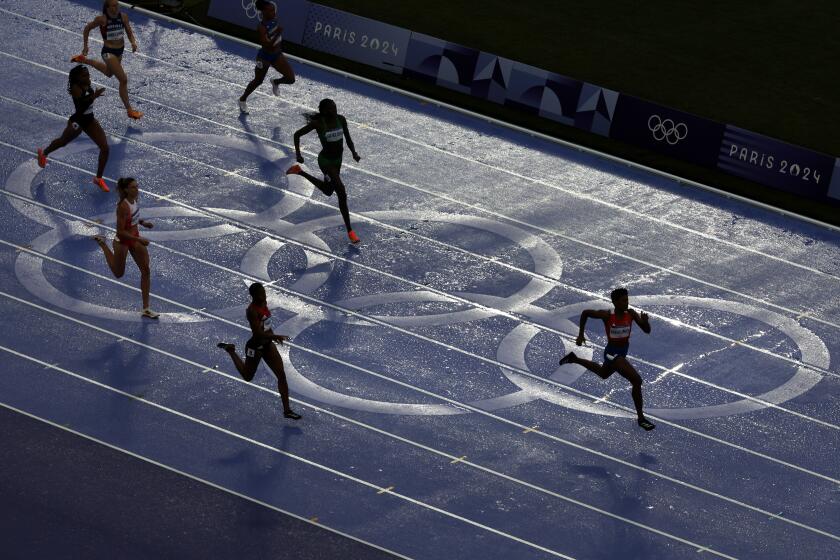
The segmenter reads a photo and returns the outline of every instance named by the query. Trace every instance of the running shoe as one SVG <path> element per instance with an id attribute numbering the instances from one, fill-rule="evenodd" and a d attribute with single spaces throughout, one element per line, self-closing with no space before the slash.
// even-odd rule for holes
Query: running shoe
<path id="1" fill-rule="evenodd" d="M 44 152 L 42 148 L 38 148 L 37 152 L 38 166 L 44 169 L 47 163 L 47 157 Z"/>
<path id="2" fill-rule="evenodd" d="M 239 108 L 241 114 L 249 114 L 248 106 L 246 101 L 239 100 L 238 102 Z"/>
<path id="3" fill-rule="evenodd" d="M 80 55 L 76 55 L 71 58 L 71 62 L 78 63 L 85 63 L 86 59 L 86 55 L 78 54 Z"/>
<path id="4" fill-rule="evenodd" d="M 272 81 L 272 87 L 273 95 L 278 96 L 279 96 L 279 91 L 280 81 L 279 79 L 275 79 L 273 80 Z"/>
<path id="5" fill-rule="evenodd" d="M 292 419 L 294 420 L 298 420 L 302 418 L 301 415 L 298 414 L 290 410 L 286 411 L 285 410 L 283 416 L 286 418 Z"/>
<path id="6" fill-rule="evenodd" d="M 128 109 L 127 112 L 128 117 L 135 120 L 138 120 L 143 117 L 144 113 L 133 109 Z"/>
<path id="7" fill-rule="evenodd" d="M 348 231 L 348 236 L 350 240 L 353 244 L 357 244 L 360 242 L 360 238 L 357 235 L 353 230 Z"/>
<path id="8" fill-rule="evenodd" d="M 567 355 L 560 359 L 559 364 L 560 365 L 564 365 L 570 363 L 572 363 L 572 360 L 576 359 L 576 356 L 573 351 L 567 354 Z"/>
<path id="9" fill-rule="evenodd" d="M 101 177 L 95 177 L 92 179 L 92 183 L 105 192 L 110 192 L 109 188 L 105 182 Z"/>
<path id="10" fill-rule="evenodd" d="M 303 171 L 299 164 L 295 164 L 291 166 L 291 167 L 287 169 L 286 173 L 287 175 L 294 174 L 299 174 Z"/>
<path id="11" fill-rule="evenodd" d="M 236 345 L 228 343 L 221 342 L 217 343 L 217 347 L 226 351 L 233 351 L 235 350 L 235 346 Z"/>
<path id="12" fill-rule="evenodd" d="M 655 429 L 655 425 L 651 422 L 645 418 L 641 418 L 643 419 L 638 419 L 638 425 L 644 429 L 645 431 L 649 431 Z"/>
<path id="13" fill-rule="evenodd" d="M 144 308 L 141 314 L 144 317 L 152 319 L 157 319 L 159 318 L 159 314 L 153 311 L 150 308 L 146 307 L 148 308 Z"/>

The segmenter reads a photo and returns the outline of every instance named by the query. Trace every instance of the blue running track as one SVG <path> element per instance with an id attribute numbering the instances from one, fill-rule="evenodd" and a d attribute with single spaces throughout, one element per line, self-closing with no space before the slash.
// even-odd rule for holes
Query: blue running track
<path id="1" fill-rule="evenodd" d="M 840 232 L 768 211 L 294 61 L 299 80 L 273 97 L 267 82 L 250 98 L 250 116 L 240 117 L 235 101 L 252 75 L 254 49 L 130 13 L 141 51 L 124 57 L 133 104 L 146 115 L 139 124 L 127 120 L 113 80 L 91 71 L 95 84 L 108 89 L 94 109 L 111 142 L 107 195 L 90 184 L 98 151 L 85 136 L 53 154 L 45 170 L 37 166 L 34 151 L 59 135 L 73 107 L 66 89 L 69 59 L 81 49 L 81 31 L 100 9 L 100 1 L 0 0 L 0 263 L 1 361 L 0 414 L 3 459 L 0 463 L 0 558 L 325 558 L 840 559 Z M 557 358 L 572 349 L 582 308 L 608 308 L 609 290 L 628 286 L 633 307 L 650 313 L 653 333 L 634 332 L 630 357 L 644 379 L 645 406 L 658 428 L 647 433 L 636 426 L 628 383 L 617 375 L 604 382 L 579 366 L 557 366 Z M 292 134 L 324 96 L 335 99 L 363 159 L 342 167 L 359 246 L 348 245 L 336 204 L 301 178 L 283 173 L 293 162 Z M 143 216 L 151 221 L 152 307 L 163 314 L 157 323 L 140 318 L 139 273 L 130 258 L 124 278 L 113 278 L 92 235 L 113 235 L 116 177 L 137 177 Z M 284 419 L 273 375 L 263 365 L 252 383 L 244 383 L 216 342 L 243 344 L 250 334 L 244 316 L 249 282 L 266 282 L 276 331 L 293 337 L 282 352 L 299 422 Z M 600 361 L 604 330 L 591 322 L 583 355 Z M 316 141 L 313 134 L 303 140 L 305 164 L 315 171 Z M 92 33 L 91 53 L 101 47 Z"/>

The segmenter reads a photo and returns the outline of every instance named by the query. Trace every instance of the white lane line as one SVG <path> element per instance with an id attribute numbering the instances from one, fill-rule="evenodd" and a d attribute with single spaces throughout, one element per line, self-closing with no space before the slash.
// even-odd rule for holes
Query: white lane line
<path id="1" fill-rule="evenodd" d="M 534 433 L 545 438 L 623 465 L 696 491 L 765 515 L 773 515 L 768 511 L 693 484 L 624 460 L 543 431 L 535 431 Z M 409 389 L 487 417 L 525 431 L 528 426 L 485 411 L 481 409 L 366 369 L 331 357 L 317 351 L 298 346 L 301 350 Z M 838 480 L 768 456 L 687 428 L 674 424 L 678 428 L 746 452 L 835 483 L 840 484 Z M 28 253 L 114 283 L 135 291 L 139 289 L 48 256 L 29 250 Z M 840 541 L 840 537 L 802 523 L 782 518 L 786 522 L 833 539 Z M 176 301 L 152 295 L 162 301 L 187 309 L 193 309 Z M 208 313 L 202 314 L 236 326 L 247 331 L 245 327 Z M 14 243 L 0 240 L 0 244 L 15 247 Z M 631 409 L 613 404 L 616 408 L 621 408 L 630 411 Z M 590 395 L 577 391 L 594 399 L 595 395 Z"/>
<path id="2" fill-rule="evenodd" d="M 291 401 L 311 409 L 386 437 L 450 460 L 450 464 L 462 463 L 479 471 L 539 492 L 647 531 L 690 546 L 700 546 L 695 543 L 677 536 L 567 496 L 540 486 L 467 460 L 465 455 L 457 457 L 451 454 L 340 414 L 291 396 Z M 254 390 L 259 390 L 276 397 L 276 392 L 272 389 L 248 382 L 240 377 L 231 375 L 151 345 L 130 339 L 120 337 L 120 339 L 142 348 L 182 362 L 203 373 L 212 373 L 237 382 Z M 40 305 L 4 292 L 0 289 L 0 296 L 56 316 L 108 336 L 120 336 L 113 332 Z M 240 326 L 244 331 L 249 329 Z"/>
<path id="3" fill-rule="evenodd" d="M 411 285 L 419 289 L 430 291 L 459 302 L 533 326 L 546 332 L 550 332 L 565 339 L 574 340 L 573 336 L 556 329 L 533 322 L 518 315 L 481 304 L 400 277 L 334 254 L 296 240 L 271 232 L 265 231 L 246 222 L 239 221 L 214 212 L 170 199 L 166 202 L 188 209 L 197 214 L 203 214 L 237 226 L 302 248 L 370 271 Z M 577 390 L 553 380 L 541 377 L 529 371 L 514 367 L 417 333 L 358 311 L 348 309 L 281 286 L 274 288 L 317 305 L 322 305 L 341 312 L 471 357 L 492 365 L 514 371 L 532 379 L 555 386 L 562 390 L 576 392 Z M 840 426 L 797 412 L 775 403 L 744 393 L 674 370 L 674 374 L 688 380 L 799 418 L 833 429 L 840 431 Z M 195 256 L 184 253 L 160 244 L 154 244 L 166 250 L 185 257 L 243 277 L 251 282 L 255 280 L 239 271 L 227 268 Z M 2 193 L 37 205 L 54 212 L 71 216 L 75 220 L 93 223 L 89 219 L 43 204 L 3 189 Z M 670 368 L 636 357 L 636 361 L 658 370 L 665 371 Z M 57 164 L 85 172 L 83 168 L 57 160 L 52 160 Z M 0 140 L 0 144 L 29 154 L 29 151 Z M 151 191 L 142 191 L 154 197 L 159 196 Z M 822 374 L 826 372 L 813 366 L 808 369 L 818 369 Z M 115 181 L 109 177 L 104 177 L 108 180 Z"/>
<path id="4" fill-rule="evenodd" d="M 680 363 L 668 370 L 661 373 L 657 378 L 650 382 L 651 385 L 656 384 L 663 380 L 668 374 L 673 373 L 677 373 L 679 369 L 680 369 L 686 364 Z"/>
<path id="5" fill-rule="evenodd" d="M 346 479 L 366 487 L 377 490 L 381 490 L 380 486 L 345 472 L 327 466 L 293 453 L 278 448 L 260 441 L 180 412 L 176 410 L 131 394 L 88 378 L 64 368 L 47 364 L 41 360 L 0 345 L 0 349 L 8 353 L 47 367 L 61 373 L 151 407 L 229 436 L 247 443 L 289 458 L 315 468 Z M 532 542 L 501 531 L 403 494 L 389 490 L 388 494 L 409 503 L 462 522 L 477 528 L 560 558 L 575 560 L 574 558 L 555 551 Z"/>
<path id="6" fill-rule="evenodd" d="M 471 252 L 450 244 L 422 237 L 416 233 L 393 226 L 369 217 L 351 212 L 352 216 L 377 225 L 381 227 L 422 239 L 424 243 L 431 243 L 445 247 L 482 260 L 496 264 L 523 274 L 542 279 L 575 292 L 606 301 L 608 299 L 604 295 L 595 293 L 569 285 L 557 279 L 522 269 L 495 259 Z M 111 135 L 130 142 L 145 146 L 153 150 L 186 160 L 199 165 L 211 168 L 226 175 L 236 176 L 249 183 L 277 190 L 305 200 L 310 203 L 332 208 L 329 204 L 283 189 L 241 175 L 233 171 L 228 171 L 158 147 L 147 143 L 135 138 L 113 134 Z M 780 354 L 748 344 L 742 344 L 744 347 L 807 369 L 821 373 L 819 374 L 840 378 L 840 374 L 814 366 Z M 170 109 L 177 112 L 183 113 L 244 134 L 254 136 L 259 139 L 286 147 L 292 147 L 279 142 L 214 121 L 154 101 L 148 100 L 150 102 Z M 697 326 L 691 325 L 664 315 L 650 313 L 655 317 L 659 317 L 673 325 L 679 326 L 693 330 L 721 340 L 732 341 L 732 339 Z M 802 315 L 799 311 L 790 309 L 750 296 L 712 284 L 707 285 L 726 291 L 781 310 L 794 315 Z M 2 95 L 0 95 L 2 99 L 63 120 L 63 116 Z M 479 211 L 493 215 L 498 218 L 514 222 L 521 226 L 544 231 L 540 228 L 524 222 L 520 223 L 515 220 L 482 208 L 474 207 Z M 28 60 L 0 51 L 0 54 L 5 55 L 44 69 L 63 74 L 60 70 Z M 485 308 L 486 306 L 425 286 L 426 290 L 438 292 L 447 297 L 456 299 L 475 307 Z M 699 382 L 723 391 L 729 391 L 728 389 L 706 381 L 701 381 L 684 373 L 677 373 L 679 376 Z M 809 315 L 813 320 L 840 330 L 840 324 L 835 324 L 812 315 Z M 549 327 L 531 322 L 521 318 L 517 319 L 534 325 L 544 330 L 555 331 Z M 389 275 L 389 273 L 352 261 L 357 266 L 374 270 L 381 274 Z M 247 227 L 277 238 L 286 239 L 281 236 L 264 232 L 258 228 L 248 225 Z M 219 215 L 217 217 L 231 223 L 241 223 L 236 220 L 228 217 Z M 663 367 L 637 358 L 641 362 L 656 368 Z M 747 399 L 753 399 L 753 397 L 733 392 L 732 394 Z M 174 203 L 187 208 L 194 208 L 194 207 L 173 200 Z M 617 255 L 634 261 L 631 257 L 614 252 Z M 108 89 L 117 91 L 112 87 L 94 82 Z M 318 252 L 324 251 L 310 246 L 310 250 Z M 333 255 L 333 259 L 347 260 L 339 256 Z M 295 245 L 307 245 L 289 240 Z M 381 178 L 391 181 L 395 180 L 381 176 Z M 313 154 L 305 149 L 301 151 L 309 154 Z M 505 314 L 506 312 L 497 311 L 498 313 Z M 166 200 L 172 195 L 166 195 Z M 412 281 L 401 279 L 407 282 Z M 808 314 L 813 313 L 809 310 Z"/>
<path id="7" fill-rule="evenodd" d="M 278 240 L 282 240 L 311 251 L 410 284 L 419 289 L 429 291 L 474 308 L 484 309 L 536 327 L 541 330 L 565 337 L 564 333 L 511 312 L 504 311 L 436 289 L 358 262 L 273 232 L 269 232 L 240 220 L 195 207 L 171 198 L 174 194 L 160 195 L 144 189 L 144 192 L 157 198 L 200 213 L 204 213 L 230 224 L 234 224 Z M 785 362 L 827 376 L 840 378 L 840 374 L 764 349 L 725 336 L 660 314 L 650 313 L 651 316 L 660 318 L 674 326 L 686 328 L 726 342 L 730 342 Z M 276 190 L 334 210 L 331 205 L 242 175 L 234 171 L 229 171 L 153 145 L 133 137 L 116 134 L 110 134 L 129 143 L 134 143 L 165 154 L 239 178 L 248 183 Z M 587 296 L 607 302 L 607 296 L 571 286 L 557 279 L 500 262 L 493 257 L 487 257 L 444 242 L 423 238 L 423 240 L 515 271 L 533 277 L 538 278 Z M 783 410 L 788 410 L 783 407 L 681 372 L 675 372 L 678 376 L 739 397 Z M 61 119 L 61 115 L 5 96 L 0 94 L 0 98 L 34 111 Z M 388 229 L 419 237 L 416 233 L 396 227 L 362 215 L 362 219 Z M 637 361 L 656 369 L 665 370 L 664 366 L 636 357 Z M 276 280 L 264 285 L 275 284 Z M 52 161 L 63 163 L 60 159 Z"/>
<path id="8" fill-rule="evenodd" d="M 347 120 L 354 125 L 411 144 L 433 151 L 445 156 L 452 157 L 536 184 L 542 185 L 586 201 L 602 205 L 614 210 L 630 214 L 640 218 L 671 227 L 741 250 L 751 253 L 839 281 L 840 276 L 789 260 L 715 236 L 707 232 L 700 231 L 629 208 L 577 191 L 573 191 L 556 184 L 529 176 L 467 156 L 445 150 L 437 146 L 399 135 L 366 123 Z M 230 86 L 242 87 L 242 83 L 229 81 L 221 77 L 189 67 L 185 67 L 138 51 L 132 56 L 138 56 L 181 71 L 199 75 Z M 22 14 L 0 8 L 0 11 L 58 30 L 81 37 L 82 33 L 38 20 Z M 279 100 L 288 105 L 311 111 L 317 108 L 296 102 L 286 97 L 270 95 L 258 89 L 254 94 L 275 100 Z M 185 22 L 173 20 L 175 24 L 183 26 Z M 260 45 L 253 44 L 255 49 Z M 97 43 L 102 41 L 94 38 Z M 580 147 L 576 147 L 580 152 Z"/>
<path id="9" fill-rule="evenodd" d="M 569 241 L 633 262 L 714 288 L 795 315 L 801 312 L 762 299 L 758 297 L 729 288 L 647 261 L 576 238 L 566 234 L 511 217 L 475 204 L 462 201 L 450 196 L 426 189 L 416 185 L 382 175 L 347 163 L 344 167 L 390 182 L 413 189 L 433 197 L 442 199 L 455 204 L 478 211 L 509 222 Z M 271 143 L 286 147 L 290 146 L 266 137 L 192 113 L 134 94 L 134 98 L 182 114 Z M 10 54 L 0 50 L 1 55 L 63 75 L 65 71 Z M 812 315 L 813 320 L 840 330 L 840 325 Z M 98 82 L 93 82 L 115 92 L 116 89 Z"/>
<path id="10" fill-rule="evenodd" d="M 66 424 L 62 425 L 47 419 L 38 416 L 3 402 L 0 402 L 0 406 L 9 410 L 85 439 L 166 470 L 247 501 L 277 512 L 295 519 L 318 527 L 345 538 L 405 560 L 412 560 L 411 558 L 396 552 L 320 523 L 315 523 L 306 518 L 278 507 L 196 476 L 125 449 L 73 429 Z"/>

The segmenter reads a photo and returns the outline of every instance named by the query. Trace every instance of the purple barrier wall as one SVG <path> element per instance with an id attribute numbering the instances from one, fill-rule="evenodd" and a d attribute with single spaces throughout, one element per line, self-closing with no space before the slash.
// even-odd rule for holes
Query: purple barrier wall
<path id="1" fill-rule="evenodd" d="M 402 69 L 408 48 L 411 31 L 313 3 L 310 7 L 303 36 L 302 44 L 309 48 L 399 73 Z"/>
<path id="2" fill-rule="evenodd" d="M 255 9 L 253 0 L 212 0 L 208 9 L 209 16 L 250 29 L 255 30 L 259 23 L 259 12 Z M 277 7 L 278 15 L 282 21 L 284 40 L 300 44 L 302 43 L 304 27 L 311 3 L 307 0 L 273 0 Z"/>
<path id="3" fill-rule="evenodd" d="M 675 157 L 713 168 L 717 161 L 719 148 L 725 129 L 723 124 L 655 104 L 632 96 L 621 94 L 618 99 L 609 137 L 640 146 Z"/>
<path id="4" fill-rule="evenodd" d="M 835 166 L 835 158 L 730 125 L 728 125 L 720 148 L 717 166 L 729 173 L 749 179 L 756 182 L 814 198 L 826 196 Z"/>

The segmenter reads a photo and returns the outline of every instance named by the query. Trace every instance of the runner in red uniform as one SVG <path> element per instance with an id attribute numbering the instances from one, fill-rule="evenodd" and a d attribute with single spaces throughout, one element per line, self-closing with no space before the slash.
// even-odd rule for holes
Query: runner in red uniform
<path id="1" fill-rule="evenodd" d="M 643 413 L 642 378 L 627 359 L 633 321 L 648 335 L 651 331 L 648 315 L 629 308 L 629 295 L 626 289 L 620 288 L 612 291 L 611 296 L 615 311 L 585 309 L 580 316 L 580 328 L 576 343 L 579 347 L 585 343 L 585 326 L 588 318 L 598 318 L 604 322 L 608 342 L 604 350 L 604 365 L 577 357 L 572 351 L 560 360 L 560 366 L 569 363 L 582 365 L 605 380 L 616 371 L 632 384 L 632 397 L 636 408 L 639 426 L 649 431 L 655 428 L 654 424 L 645 418 Z"/>
<path id="2" fill-rule="evenodd" d="M 113 241 L 113 250 L 108 247 L 104 237 L 98 235 L 93 238 L 103 251 L 110 269 L 116 278 L 120 278 L 124 275 L 127 253 L 131 254 L 141 273 L 141 288 L 143 307 L 142 316 L 152 319 L 158 319 L 158 314 L 152 311 L 149 304 L 150 282 L 150 260 L 147 248 L 149 240 L 140 236 L 139 226 L 150 229 L 153 224 L 140 218 L 139 207 L 137 200 L 139 191 L 137 181 L 132 178 L 120 178 L 117 184 L 120 200 L 117 205 L 116 216 L 116 236 Z"/>
<path id="3" fill-rule="evenodd" d="M 266 295 L 264 287 L 261 283 L 252 283 L 248 290 L 253 300 L 245 312 L 253 335 L 247 342 L 244 362 L 236 352 L 235 345 L 223 342 L 219 342 L 216 346 L 228 352 L 241 376 L 249 382 L 253 379 L 260 362 L 263 358 L 276 377 L 284 411 L 284 417 L 297 420 L 302 417 L 290 409 L 289 392 L 282 359 L 274 343 L 281 343 L 289 337 L 274 334 L 271 327 L 271 313 L 267 306 Z"/>

